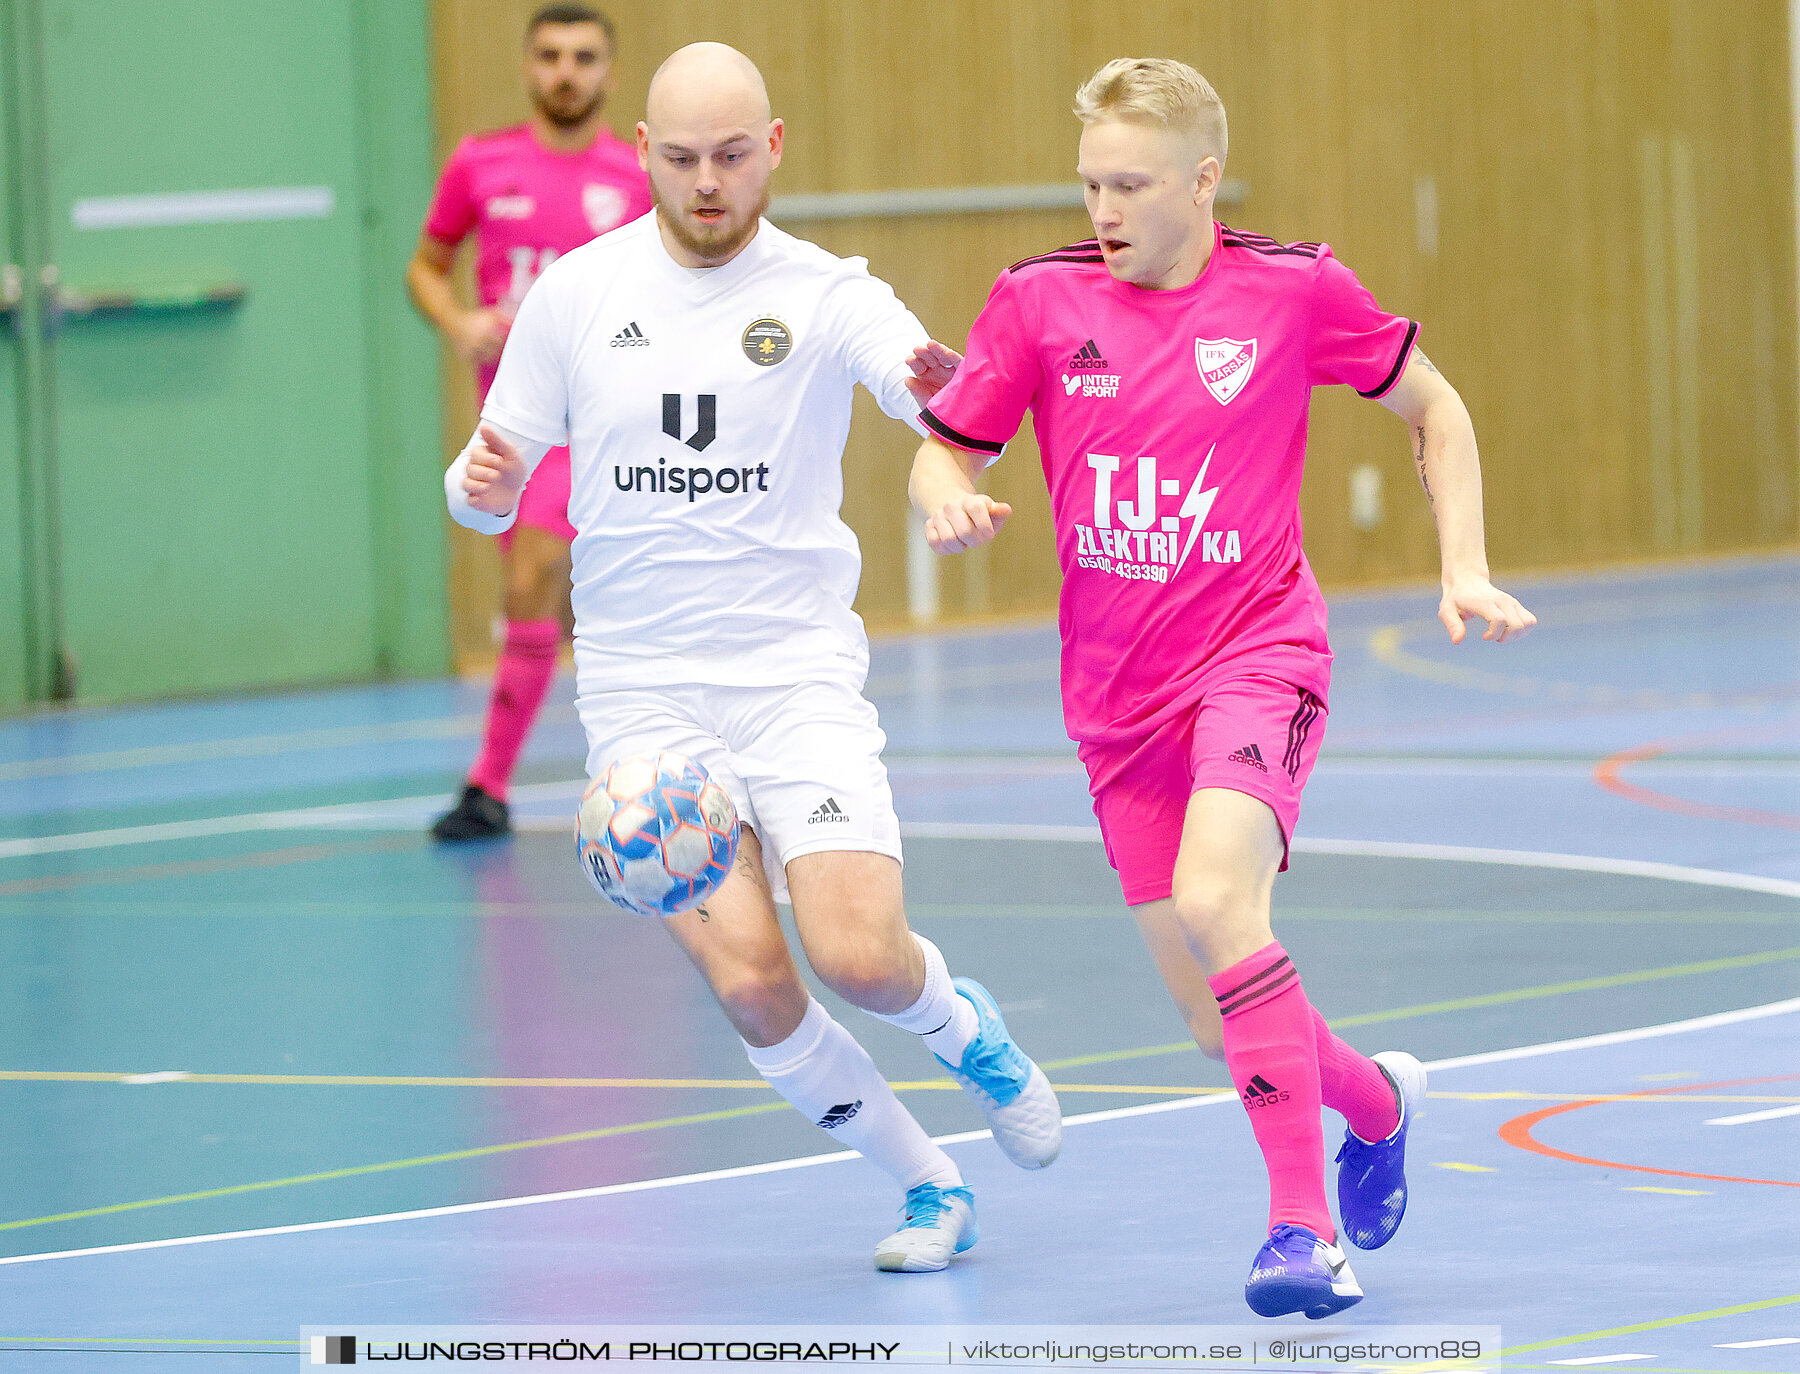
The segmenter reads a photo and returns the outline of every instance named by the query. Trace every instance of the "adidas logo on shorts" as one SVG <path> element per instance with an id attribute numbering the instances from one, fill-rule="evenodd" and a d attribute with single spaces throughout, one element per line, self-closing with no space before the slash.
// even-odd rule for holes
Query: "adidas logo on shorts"
<path id="1" fill-rule="evenodd" d="M 1241 1093 L 1247 1110 L 1265 1106 L 1288 1100 L 1290 1095 L 1284 1090 L 1280 1090 L 1259 1074 L 1253 1076 Z"/>
<path id="2" fill-rule="evenodd" d="M 609 346 L 614 348 L 623 347 L 648 346 L 650 341 L 643 333 L 637 323 L 633 321 L 611 339 Z"/>
<path id="3" fill-rule="evenodd" d="M 848 823 L 849 817 L 839 806 L 835 798 L 829 798 L 808 817 L 808 824 L 837 822 Z"/>
<path id="4" fill-rule="evenodd" d="M 1252 743 L 1233 753 L 1228 756 L 1228 761 L 1241 763 L 1266 773 L 1268 770 L 1257 745 Z"/>
<path id="5" fill-rule="evenodd" d="M 830 1130 L 842 1125 L 854 1118 L 863 1104 L 861 1099 L 851 1103 L 834 1105 L 817 1123 L 822 1128 Z"/>

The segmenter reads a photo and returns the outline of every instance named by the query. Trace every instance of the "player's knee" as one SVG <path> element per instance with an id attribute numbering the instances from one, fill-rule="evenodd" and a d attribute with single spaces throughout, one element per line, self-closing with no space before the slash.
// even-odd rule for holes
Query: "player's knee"
<path id="1" fill-rule="evenodd" d="M 850 1003 L 862 1009 L 886 1013 L 902 1010 L 907 1003 L 905 994 L 906 968 L 902 961 L 869 947 L 837 946 L 808 952 L 814 971 L 829 988 Z"/>
<path id="2" fill-rule="evenodd" d="M 743 964 L 713 976 L 713 992 L 735 1025 L 762 1031 L 779 1039 L 789 1027 L 783 1026 L 797 1003 L 803 1010 L 806 995 L 793 969 L 772 961 L 765 965 Z"/>
<path id="3" fill-rule="evenodd" d="M 1254 906 L 1254 892 L 1229 874 L 1206 872 L 1192 875 L 1178 875 L 1174 886 L 1173 897 L 1177 919 L 1186 932 L 1203 936 L 1226 925 L 1235 923 Z"/>

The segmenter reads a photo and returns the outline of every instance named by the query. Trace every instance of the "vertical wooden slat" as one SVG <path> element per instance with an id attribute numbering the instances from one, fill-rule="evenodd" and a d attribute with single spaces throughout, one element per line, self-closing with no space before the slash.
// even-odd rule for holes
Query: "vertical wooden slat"
<path id="1" fill-rule="evenodd" d="M 925 7 L 794 0 L 776 9 L 691 0 L 622 0 L 609 6 L 623 40 L 613 122 L 629 133 L 655 65 L 678 44 L 706 37 L 737 43 L 762 65 L 791 140 L 777 193 L 1048 181 L 1072 176 L 1078 126 L 1068 111 L 1074 86 L 1105 59 L 1134 52 L 1182 57 L 1209 75 L 1231 112 L 1230 173 L 1251 185 L 1250 202 L 1225 217 L 1280 238 L 1326 240 L 1389 308 L 1422 320 L 1421 343 L 1468 400 L 1482 444 L 1491 560 L 1497 569 L 1588 564 L 1687 548 L 1709 553 L 1794 540 L 1797 532 L 1793 149 L 1785 3 L 1771 0 L 1273 0 L 1231 7 L 1153 0 L 1120 11 L 1062 0 L 949 0 Z M 1387 412 L 1342 392 L 1317 394 L 1303 508 L 1313 565 L 1333 585 L 1430 575 L 1436 568 L 1435 530 L 1412 473 L 1404 430 Z M 838 253 L 865 255 L 940 338 L 957 345 L 1004 264 L 1088 232 L 1081 213 L 1031 213 L 791 226 Z M 440 143 L 523 115 L 513 54 L 530 5 L 513 0 L 437 0 Z M 846 459 L 846 514 L 862 538 L 867 569 L 860 606 L 875 625 L 900 624 L 906 607 L 904 475 L 913 444 L 905 431 L 862 404 Z M 1056 593 L 1047 508 L 1028 432 L 988 478 L 1019 512 L 982 576 L 964 559 L 942 565 L 944 614 L 1048 610 Z M 1349 473 L 1374 464 L 1387 485 L 1384 521 L 1365 533 L 1348 521 Z M 458 553 L 459 626 L 484 628 L 485 565 Z M 1665 445 L 1675 473 L 1675 533 L 1659 539 L 1653 456 Z M 1670 148 L 1689 148 L 1691 217 L 1673 221 Z M 1437 254 L 1420 251 L 1417 189 L 1422 177 L 1436 189 Z M 1659 189 L 1646 185 L 1646 141 L 1660 147 Z M 445 431 L 459 443 L 470 416 L 454 407 Z M 1663 237 L 1659 268 L 1645 258 L 1654 234 Z"/>

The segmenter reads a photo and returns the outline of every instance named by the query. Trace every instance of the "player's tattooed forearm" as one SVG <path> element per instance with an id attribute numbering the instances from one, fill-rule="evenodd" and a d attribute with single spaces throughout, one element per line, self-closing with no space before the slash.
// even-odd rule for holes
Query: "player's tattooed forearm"
<path id="1" fill-rule="evenodd" d="M 1421 350 L 1414 349 L 1414 357 L 1418 364 L 1426 370 L 1436 373 L 1440 371 Z"/>
<path id="2" fill-rule="evenodd" d="M 1435 508 L 1435 499 L 1428 481 L 1425 456 L 1426 446 L 1426 432 L 1424 426 L 1416 426 L 1415 431 L 1417 438 L 1417 448 L 1415 454 L 1415 464 L 1420 482 L 1430 504 Z"/>

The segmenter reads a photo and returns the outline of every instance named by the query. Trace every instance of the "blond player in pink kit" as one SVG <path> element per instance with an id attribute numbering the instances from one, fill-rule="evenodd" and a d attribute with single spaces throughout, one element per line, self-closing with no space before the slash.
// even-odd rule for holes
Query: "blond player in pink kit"
<path id="1" fill-rule="evenodd" d="M 651 210 L 651 196 L 634 147 L 600 123 L 616 49 L 610 19 L 583 5 L 556 4 L 539 9 L 527 27 L 525 76 L 535 111 L 528 123 L 461 140 L 445 165 L 407 279 L 418 305 L 475 367 L 484 403 L 513 317 L 529 288 L 550 261 Z M 515 527 L 499 537 L 506 574 L 506 637 L 496 670 L 480 752 L 456 807 L 434 822 L 433 836 L 448 841 L 488 838 L 509 829 L 508 790 L 515 763 L 555 673 L 569 590 L 569 549 L 576 532 L 568 520 L 570 461 L 567 447 L 552 450 L 535 474 Z M 475 276 L 481 308 L 465 311 L 451 289 L 449 273 L 459 246 L 472 232 L 476 238 Z"/>
<path id="2" fill-rule="evenodd" d="M 1214 222 L 1211 214 L 1228 146 L 1225 112 L 1212 88 L 1188 65 L 1163 59 L 1122 59 L 1104 66 L 1076 95 L 1083 131 L 1078 165 L 1096 238 L 1022 261 L 1001 274 L 971 332 L 966 359 L 921 416 L 934 433 L 916 457 L 910 489 L 933 549 L 949 554 L 993 538 L 1011 510 L 975 491 L 975 479 L 1032 411 L 1052 503 L 1063 582 L 1060 611 L 1065 721 L 1086 768 L 1107 852 L 1158 966 L 1203 1051 L 1227 1064 L 1270 1173 L 1269 1237 L 1252 1265 L 1245 1298 L 1258 1314 L 1323 1317 L 1361 1300 L 1324 1193 L 1321 1103 L 1346 1117 L 1337 1191 L 1344 1235 L 1359 1248 L 1375 1249 L 1394 1235 L 1405 1209 L 1404 1143 L 1426 1083 L 1422 1066 L 1404 1052 L 1365 1057 L 1331 1034 L 1270 927 L 1270 898 L 1325 726 L 1331 660 L 1324 602 L 1302 549 L 1299 501 L 1311 388 L 1343 384 L 1397 412 L 1413 429 L 1419 473 L 1436 515 L 1444 570 L 1440 618 L 1456 643 L 1469 617 L 1487 620 L 1486 640 L 1514 639 L 1536 620 L 1488 579 L 1474 431 L 1458 395 L 1416 347 L 1417 323 L 1388 314 L 1322 243 L 1284 244 Z"/>

